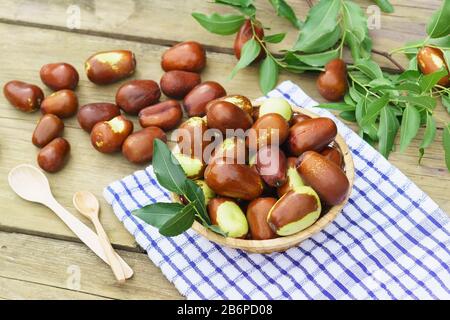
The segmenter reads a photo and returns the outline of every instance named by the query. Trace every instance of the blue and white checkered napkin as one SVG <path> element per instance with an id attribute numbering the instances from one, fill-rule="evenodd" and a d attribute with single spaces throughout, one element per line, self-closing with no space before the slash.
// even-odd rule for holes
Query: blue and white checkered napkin
<path id="1" fill-rule="evenodd" d="M 179 236 L 172 238 L 162 237 L 157 230 L 132 215 L 131 211 L 153 202 L 170 201 L 168 192 L 158 185 L 151 166 L 113 183 L 105 189 L 104 195 L 118 217 L 151 259 L 184 296 L 191 299 L 435 299 L 450 298 L 450 220 L 437 204 L 375 150 L 350 129 L 325 110 L 312 107 L 318 105 L 292 82 L 286 81 L 268 95 L 283 96 L 295 105 L 302 106 L 322 115 L 333 118 L 338 125 L 339 131 L 350 147 L 355 163 L 356 177 L 350 200 L 340 215 L 323 231 L 286 252 L 267 255 L 253 254 L 216 245 L 190 230 Z"/>

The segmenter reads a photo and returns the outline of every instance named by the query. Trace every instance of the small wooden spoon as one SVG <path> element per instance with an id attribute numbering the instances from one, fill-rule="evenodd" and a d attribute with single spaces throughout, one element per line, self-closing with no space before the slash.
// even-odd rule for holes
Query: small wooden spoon
<path id="1" fill-rule="evenodd" d="M 91 220 L 95 228 L 100 240 L 100 244 L 101 244 L 106 254 L 107 258 L 110 263 L 111 268 L 115 276 L 119 283 L 125 282 L 125 277 L 124 272 L 107 235 L 99 219 L 99 203 L 96 197 L 92 193 L 85 191 L 76 192 L 73 197 L 73 203 L 76 209 L 86 217 Z"/>

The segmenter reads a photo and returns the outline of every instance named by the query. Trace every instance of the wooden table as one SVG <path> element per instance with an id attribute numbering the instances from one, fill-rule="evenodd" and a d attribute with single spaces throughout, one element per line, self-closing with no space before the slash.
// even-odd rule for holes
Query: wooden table
<path id="1" fill-rule="evenodd" d="M 156 299 L 181 298 L 175 288 L 149 260 L 117 219 L 102 197 L 102 189 L 109 183 L 141 168 L 130 164 L 120 155 L 103 155 L 92 149 L 86 133 L 79 128 L 75 118 L 66 120 L 65 136 L 72 144 L 72 156 L 66 168 L 58 174 L 48 175 L 56 198 L 67 208 L 85 222 L 74 210 L 71 199 L 74 192 L 85 189 L 94 192 L 101 201 L 102 214 L 101 219 L 116 248 L 135 270 L 135 277 L 124 286 L 117 285 L 111 272 L 91 251 L 77 241 L 67 227 L 46 208 L 19 199 L 7 185 L 7 172 L 20 163 L 36 164 L 35 158 L 38 151 L 31 143 L 30 138 L 40 114 L 24 114 L 11 107 L 1 95 L 0 100 L 0 190 L 0 299 L 59 299 L 63 298 L 76 299 Z M 210 12 L 218 9 L 230 11 L 201 0 L 182 1 L 148 0 L 125 1 L 43 0 L 5 0 L 0 2 L 0 30 L 1 60 L 0 85 L 14 79 L 40 84 L 39 68 L 46 63 L 61 61 L 71 63 L 79 69 L 81 80 L 77 92 L 81 104 L 102 101 L 113 101 L 118 84 L 99 88 L 88 81 L 83 71 L 83 63 L 88 56 L 98 51 L 122 48 L 135 51 L 139 68 L 134 78 L 146 78 L 158 80 L 161 76 L 160 55 L 169 45 L 184 40 L 196 40 L 205 44 L 208 50 L 208 66 L 202 75 L 204 80 L 215 80 L 223 83 L 229 93 L 242 93 L 252 98 L 260 96 L 255 67 L 240 72 L 232 81 L 225 81 L 236 60 L 230 51 L 234 38 L 213 35 L 202 29 L 190 16 L 191 11 Z M 427 151 L 421 167 L 417 163 L 417 147 L 420 141 L 416 139 L 405 153 L 394 152 L 390 160 L 434 199 L 445 211 L 450 212 L 450 175 L 445 168 L 441 143 L 443 131 L 440 127 L 436 141 Z M 431 14 L 441 3 L 437 0 L 430 0 L 425 4 L 419 0 L 393 0 L 396 12 L 381 17 L 381 30 L 371 30 L 376 48 L 387 50 L 401 46 L 405 41 L 423 38 L 425 24 Z M 284 21 L 274 16 L 267 1 L 258 1 L 259 19 L 272 26 L 272 31 L 291 30 L 285 43 L 294 42 L 297 33 Z M 322 100 L 315 89 L 315 74 L 298 75 L 282 74 L 280 80 L 291 79 L 317 100 Z M 80 29 L 67 29 L 67 21 L 79 8 L 81 16 Z M 307 10 L 306 1 L 288 0 L 303 19 Z M 383 66 L 393 68 L 382 57 L 375 57 Z M 439 106 L 439 117 L 449 119 L 447 113 Z M 79 269 L 81 286 L 74 285 Z M 360 1 L 366 7 L 372 2 Z"/>

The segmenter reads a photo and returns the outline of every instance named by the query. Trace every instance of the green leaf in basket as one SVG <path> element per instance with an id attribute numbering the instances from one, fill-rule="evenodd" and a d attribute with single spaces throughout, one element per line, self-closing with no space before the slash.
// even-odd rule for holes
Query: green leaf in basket
<path id="1" fill-rule="evenodd" d="M 170 191 L 174 192 L 180 195 L 184 193 L 183 187 L 185 184 L 186 176 L 182 168 L 178 162 L 172 154 L 168 147 L 164 142 L 159 139 L 154 139 L 154 153 L 152 162 L 154 171 L 158 181 L 161 185 Z"/>
<path id="2" fill-rule="evenodd" d="M 185 193 L 184 195 L 189 202 L 195 202 L 195 206 L 196 210 L 201 217 L 202 220 L 208 224 L 212 224 L 211 223 L 209 216 L 206 210 L 205 199 L 203 191 L 201 187 L 193 181 L 189 179 L 186 179 L 184 187 Z"/>
<path id="3" fill-rule="evenodd" d="M 160 234 L 164 236 L 171 237 L 176 236 L 182 233 L 190 228 L 194 222 L 195 218 L 195 209 L 196 201 L 194 201 L 185 206 L 176 214 L 164 223 L 159 229 Z"/>
<path id="4" fill-rule="evenodd" d="M 184 206 L 178 203 L 155 203 L 146 206 L 140 209 L 133 211 L 133 214 L 140 218 L 146 223 L 158 228 L 162 227 L 165 223 L 173 217 L 180 211 L 182 210 Z"/>

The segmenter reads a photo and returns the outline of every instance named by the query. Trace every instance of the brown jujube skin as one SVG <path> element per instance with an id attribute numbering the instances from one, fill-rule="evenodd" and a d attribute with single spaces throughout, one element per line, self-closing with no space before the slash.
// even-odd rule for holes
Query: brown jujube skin
<path id="1" fill-rule="evenodd" d="M 147 107 L 143 109 L 139 112 L 139 122 L 142 127 L 156 126 L 166 131 L 173 129 L 180 123 L 183 115 L 182 109 L 180 104 L 175 100 L 167 100 L 157 104 Z"/>
<path id="2" fill-rule="evenodd" d="M 114 132 L 108 121 L 98 122 L 93 128 L 91 132 L 91 143 L 96 150 L 103 153 L 112 153 L 120 151 L 123 143 L 128 136 L 133 132 L 133 123 L 121 115 L 110 120 L 111 121 L 116 118 L 122 122 L 123 122 L 124 126 L 123 130 L 119 132 Z"/>
<path id="3" fill-rule="evenodd" d="M 277 188 L 277 193 L 279 198 L 280 198 L 285 194 L 290 191 L 291 191 L 290 180 L 289 176 L 287 174 L 287 178 L 285 183 L 281 186 Z M 286 173 L 290 168 L 294 168 L 295 169 L 297 165 L 297 158 L 295 157 L 288 157 L 287 160 L 286 169 Z"/>
<path id="4" fill-rule="evenodd" d="M 66 139 L 58 137 L 49 143 L 38 153 L 37 160 L 38 164 L 41 168 L 47 172 L 52 173 L 58 172 L 63 168 L 67 161 L 69 156 L 70 150 L 70 145 Z"/>
<path id="5" fill-rule="evenodd" d="M 192 72 L 199 72 L 203 70 L 206 64 L 206 52 L 202 45 L 197 42 L 193 41 L 185 41 L 177 44 L 165 51 L 162 57 L 161 66 L 164 71 L 179 70 L 187 71 Z"/>
<path id="6" fill-rule="evenodd" d="M 337 134 L 337 127 L 333 120 L 326 118 L 316 118 L 312 119 L 306 120 L 297 124 L 290 128 L 287 144 L 292 155 L 298 156 L 307 151 L 311 150 L 316 151 L 320 151 L 333 141 Z"/>
<path id="7" fill-rule="evenodd" d="M 282 151 L 278 147 L 272 146 L 265 146 L 258 150 L 256 157 L 256 168 L 258 172 L 261 177 L 269 186 L 274 187 L 278 187 L 282 185 L 286 182 L 287 178 L 286 172 L 287 168 L 287 161 L 286 157 Z"/>
<path id="8" fill-rule="evenodd" d="M 338 205 L 344 201 L 349 191 L 349 181 L 344 172 L 338 165 L 316 152 L 312 151 L 308 151 L 298 158 L 297 170 L 305 183 L 313 188 L 324 202 L 329 205 Z"/>
<path id="9" fill-rule="evenodd" d="M 167 137 L 163 130 L 157 127 L 147 127 L 128 136 L 124 142 L 122 146 L 122 152 L 126 159 L 131 162 L 135 164 L 141 164 L 146 163 L 152 160 L 153 154 L 153 144 L 155 139 L 159 139 L 163 141 L 163 142 L 167 142 Z"/>
<path id="10" fill-rule="evenodd" d="M 208 103 L 206 107 L 206 112 L 207 112 L 210 105 L 215 103 L 217 101 L 226 101 L 232 103 L 240 108 L 250 115 L 252 118 L 253 114 L 253 107 L 251 102 L 247 97 L 240 95 L 228 95 L 214 100 Z"/>
<path id="11" fill-rule="evenodd" d="M 204 158 L 204 150 L 211 142 L 206 139 L 204 134 L 208 129 L 206 123 L 202 118 L 201 122 L 194 122 L 187 120 L 180 125 L 178 129 L 182 130 L 186 130 L 184 134 L 190 137 L 190 141 L 188 149 L 182 148 L 186 144 L 184 141 L 184 137 L 182 136 L 177 137 L 177 142 L 180 146 L 182 153 L 191 156 L 195 156 L 200 159 L 200 155 L 196 154 L 195 150 L 195 146 L 201 144 L 201 157 L 203 162 L 207 162 L 209 160 Z M 196 134 L 196 130 L 198 130 L 197 136 Z"/>
<path id="12" fill-rule="evenodd" d="M 6 83 L 3 89 L 3 93 L 6 98 L 13 106 L 21 111 L 28 113 L 36 111 L 40 108 L 41 104 L 44 99 L 44 93 L 38 86 L 19 81 L 11 81 Z"/>
<path id="13" fill-rule="evenodd" d="M 258 198 L 250 202 L 247 208 L 246 212 L 246 216 L 248 221 L 251 237 L 254 240 L 264 240 L 273 239 L 277 237 L 276 233 L 272 230 L 267 221 L 268 214 L 270 210 L 275 204 L 278 200 L 276 198 L 268 197 L 263 198 Z"/>
<path id="14" fill-rule="evenodd" d="M 196 86 L 201 83 L 201 78 L 199 74 L 192 72 L 185 71 L 179 70 L 173 70 L 165 73 L 162 77 L 160 81 L 161 91 L 167 96 L 174 99 L 182 99 Z"/>
<path id="15" fill-rule="evenodd" d="M 120 109 L 117 105 L 110 103 L 92 103 L 84 105 L 80 108 L 77 114 L 77 119 L 79 123 L 81 128 L 87 132 L 90 133 L 95 124 L 99 122 L 108 121 L 117 116 L 121 115 Z"/>
<path id="16" fill-rule="evenodd" d="M 79 75 L 76 69 L 72 65 L 65 63 L 51 63 L 43 66 L 40 71 L 40 77 L 43 83 L 52 90 L 57 91 L 65 89 L 73 90 L 77 87 L 79 80 Z"/>
<path id="17" fill-rule="evenodd" d="M 281 145 L 287 138 L 289 134 L 289 125 L 285 118 L 278 114 L 274 113 L 270 113 L 258 118 L 256 122 L 252 125 L 251 129 L 248 134 L 247 141 L 247 146 L 249 147 L 254 146 L 256 141 L 256 148 L 259 148 L 263 146 L 272 144 L 277 145 Z M 278 139 L 275 138 L 274 132 L 277 132 L 278 136 Z M 272 130 L 277 130 L 273 132 Z"/>
<path id="18" fill-rule="evenodd" d="M 236 137 L 232 137 L 233 141 L 233 147 L 226 150 L 224 150 L 222 143 L 215 147 L 212 153 L 210 158 L 208 159 L 208 163 L 211 163 L 217 160 L 222 160 L 223 161 L 232 159 L 232 163 L 238 163 L 242 158 L 245 163 L 248 158 L 248 151 L 246 147 L 245 142 L 243 139 Z"/>
<path id="19" fill-rule="evenodd" d="M 42 117 L 38 123 L 33 133 L 32 138 L 32 143 L 36 146 L 42 148 L 54 139 L 61 136 L 63 132 L 64 128 L 64 124 L 62 120 L 56 116 L 52 114 L 47 114 Z"/>
<path id="20" fill-rule="evenodd" d="M 260 196 L 263 190 L 263 184 L 261 178 L 254 170 L 247 166 L 242 164 L 229 164 L 219 161 L 215 161 L 206 168 L 204 175 L 207 185 L 217 194 L 223 196 L 245 200 L 252 200 Z"/>
<path id="21" fill-rule="evenodd" d="M 85 69 L 87 76 L 91 82 L 100 85 L 104 85 L 117 82 L 134 74 L 136 67 L 136 60 L 134 55 L 131 51 L 125 50 L 115 50 L 111 51 L 99 52 L 87 59 L 85 63 Z M 119 59 L 114 61 L 108 60 L 108 55 L 113 55 L 119 55 Z"/>
<path id="22" fill-rule="evenodd" d="M 242 49 L 246 42 L 253 38 L 253 32 L 250 20 L 248 18 L 241 27 L 236 36 L 234 43 L 234 52 L 237 59 L 239 60 L 241 56 Z M 259 39 L 263 41 L 264 35 L 264 30 L 261 26 L 261 24 L 257 21 L 254 27 L 255 28 L 255 32 Z M 259 61 L 266 56 L 265 52 L 262 48 L 258 56 L 254 61 L 255 62 Z"/>
<path id="23" fill-rule="evenodd" d="M 422 73 L 426 75 L 433 73 L 444 67 L 449 71 L 448 66 L 445 61 L 443 53 L 440 49 L 431 47 L 424 47 L 419 50 L 417 57 L 418 66 Z M 445 87 L 450 87 L 450 76 L 446 75 L 439 80 L 438 84 Z"/>
<path id="24" fill-rule="evenodd" d="M 161 94 L 159 86 L 155 81 L 151 80 L 131 80 L 122 85 L 118 90 L 116 94 L 116 105 L 120 108 L 125 112 L 129 114 L 136 115 L 144 108 L 155 104 L 159 101 Z"/>
<path id="25" fill-rule="evenodd" d="M 305 217 L 308 214 L 318 209 L 318 205 L 316 197 L 308 194 L 299 194 L 294 191 L 290 191 L 279 199 L 272 209 L 268 223 L 271 225 L 274 230 L 278 230 L 284 226 L 290 223 L 298 221 Z"/>
<path id="26" fill-rule="evenodd" d="M 41 105 L 41 112 L 44 114 L 53 114 L 61 118 L 67 118 L 71 117 L 77 113 L 78 107 L 78 99 L 74 91 L 65 89 L 56 92 L 45 98 Z"/>
<path id="27" fill-rule="evenodd" d="M 298 123 L 302 122 L 302 121 L 311 119 L 312 118 L 308 116 L 303 114 L 295 113 L 291 119 L 290 122 L 290 126 L 293 126 Z"/>
<path id="28" fill-rule="evenodd" d="M 340 168 L 343 168 L 344 163 L 342 154 L 337 148 L 328 146 L 320 153 L 326 158 L 337 164 Z"/>
<path id="29" fill-rule="evenodd" d="M 254 121 L 255 123 L 259 117 L 259 113 L 260 107 L 254 107 L 252 113 L 252 117 Z"/>
<path id="30" fill-rule="evenodd" d="M 218 130 L 225 134 L 227 129 L 234 129 L 232 130 L 240 129 L 247 130 L 252 126 L 253 122 L 252 118 L 245 111 L 233 104 L 229 102 L 223 101 L 217 101 L 211 105 L 208 109 L 207 115 L 207 123 L 209 128 L 219 129 Z"/>
<path id="31" fill-rule="evenodd" d="M 347 76 L 347 68 L 345 62 L 341 59 L 334 59 L 325 65 L 325 71 L 320 74 L 317 80 L 316 85 L 320 94 L 327 100 L 336 102 L 337 101 L 341 101 L 348 89 Z"/>
<path id="32" fill-rule="evenodd" d="M 197 116 L 202 117 L 206 114 L 206 105 L 211 101 L 226 95 L 226 91 L 219 83 L 212 81 L 207 81 L 198 85 L 191 90 L 185 97 L 183 101 L 183 105 L 185 110 L 189 117 Z"/>

